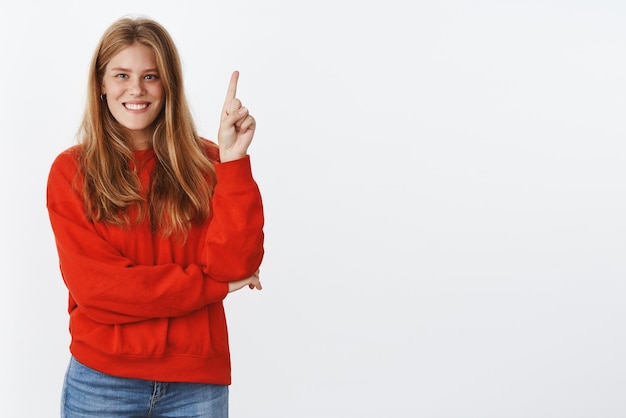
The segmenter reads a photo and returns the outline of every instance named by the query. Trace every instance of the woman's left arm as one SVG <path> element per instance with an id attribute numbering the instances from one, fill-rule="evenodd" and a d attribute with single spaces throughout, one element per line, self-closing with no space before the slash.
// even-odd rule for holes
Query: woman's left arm
<path id="1" fill-rule="evenodd" d="M 264 216 L 262 199 L 258 186 L 252 175 L 250 161 L 250 156 L 225 163 L 215 163 L 217 182 L 212 201 L 212 209 L 211 218 L 207 233 L 204 257 L 205 262 L 204 273 L 212 279 L 219 281 L 233 281 L 243 279 L 251 276 L 258 271 L 264 255 Z"/>
<path id="2" fill-rule="evenodd" d="M 219 163 L 215 163 L 217 181 L 212 201 L 212 216 L 208 231 L 205 257 L 206 263 L 205 272 L 210 278 L 220 281 L 236 281 L 253 276 L 258 270 L 264 254 L 264 236 L 263 232 L 264 218 L 262 201 L 258 186 L 252 175 L 250 160 L 247 151 L 255 132 L 256 121 L 236 96 L 239 71 L 233 71 L 222 110 L 218 135 Z"/>

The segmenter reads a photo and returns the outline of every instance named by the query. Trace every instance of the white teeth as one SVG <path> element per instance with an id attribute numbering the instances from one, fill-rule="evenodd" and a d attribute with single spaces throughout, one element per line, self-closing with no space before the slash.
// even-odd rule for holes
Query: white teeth
<path id="1" fill-rule="evenodd" d="M 124 105 L 127 109 L 132 110 L 140 110 L 145 108 L 149 105 L 145 104 L 139 104 L 125 103 Z"/>

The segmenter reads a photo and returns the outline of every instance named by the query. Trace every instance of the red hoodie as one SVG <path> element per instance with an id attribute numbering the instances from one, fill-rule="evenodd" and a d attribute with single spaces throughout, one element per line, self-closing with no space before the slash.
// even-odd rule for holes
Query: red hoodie
<path id="1" fill-rule="evenodd" d="M 231 384 L 230 361 L 227 328 L 222 301 L 228 293 L 228 282 L 248 277 L 258 269 L 263 257 L 263 207 L 258 187 L 252 176 L 249 157 L 226 163 L 217 162 L 219 155 L 216 145 L 207 141 L 209 157 L 215 161 L 217 181 L 213 197 L 211 219 L 192 227 L 184 244 L 174 238 L 163 239 L 158 233 L 152 233 L 147 219 L 139 225 L 120 227 L 101 222 L 91 222 L 86 218 L 81 194 L 73 185 L 82 185 L 78 160 L 80 147 L 70 148 L 56 157 L 49 174 L 47 192 L 47 206 L 59 256 L 61 274 L 69 292 L 69 306 L 71 342 L 70 351 L 79 362 L 98 371 L 116 376 L 152 380 Z M 143 191 L 147 190 L 156 159 L 154 150 L 135 151 Z"/>

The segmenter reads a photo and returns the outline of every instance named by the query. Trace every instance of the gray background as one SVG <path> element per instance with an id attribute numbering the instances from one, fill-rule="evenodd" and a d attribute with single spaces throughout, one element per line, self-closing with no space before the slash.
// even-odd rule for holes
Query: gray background
<path id="1" fill-rule="evenodd" d="M 201 134 L 214 140 L 221 106 L 232 69 L 241 70 L 239 96 L 258 119 L 258 130 L 250 151 L 266 207 L 267 254 L 262 267 L 263 292 L 237 292 L 226 299 L 231 335 L 234 383 L 231 389 L 232 418 L 385 417 L 476 418 L 539 417 L 626 417 L 625 252 L 626 167 L 624 118 L 626 107 L 626 3 L 617 0 L 387 1 L 109 1 L 2 1 L 0 8 L 0 166 L 2 251 L 0 401 L 3 417 L 57 417 L 62 378 L 69 357 L 65 289 L 60 278 L 54 244 L 45 209 L 45 184 L 50 163 L 59 152 L 72 145 L 83 107 L 88 64 L 99 37 L 110 23 L 125 14 L 144 14 L 159 20 L 172 33 L 183 58 L 188 96 Z"/>

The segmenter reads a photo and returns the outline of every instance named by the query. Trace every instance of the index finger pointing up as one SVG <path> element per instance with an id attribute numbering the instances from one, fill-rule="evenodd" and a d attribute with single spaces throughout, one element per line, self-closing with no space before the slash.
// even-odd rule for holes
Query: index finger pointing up
<path id="1" fill-rule="evenodd" d="M 234 71 L 231 76 L 231 77 L 225 100 L 223 108 L 223 113 L 226 114 L 232 100 L 235 99 L 236 95 L 239 73 L 238 71 Z"/>

